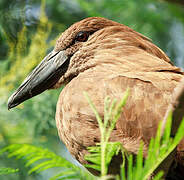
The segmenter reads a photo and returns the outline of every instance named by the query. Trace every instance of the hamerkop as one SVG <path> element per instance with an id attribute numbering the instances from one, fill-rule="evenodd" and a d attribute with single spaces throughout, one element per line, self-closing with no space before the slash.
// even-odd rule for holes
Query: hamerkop
<path id="1" fill-rule="evenodd" d="M 183 72 L 177 67 L 173 65 L 165 53 L 155 45 L 148 38 L 124 25 L 101 17 L 90 17 L 74 24 L 64 32 L 60 36 L 53 51 L 46 56 L 43 60 L 24 81 L 16 91 L 9 99 L 8 108 L 13 108 L 24 101 L 37 95 L 48 89 L 57 88 L 64 84 L 66 85 L 59 96 L 56 113 L 56 121 L 59 135 L 61 139 L 65 144 L 72 155 L 82 164 L 86 163 L 84 156 L 87 152 L 87 147 L 93 146 L 100 141 L 100 135 L 97 120 L 82 92 L 86 91 L 95 105 L 100 115 L 103 117 L 104 99 L 107 96 L 120 100 L 128 87 L 130 90 L 130 95 L 124 108 L 120 118 L 117 122 L 116 126 L 111 135 L 111 141 L 119 141 L 128 152 L 137 154 L 140 144 L 141 139 L 144 143 L 144 153 L 145 155 L 150 138 L 155 135 L 159 121 L 163 119 L 171 99 L 171 94 L 183 76 Z"/>

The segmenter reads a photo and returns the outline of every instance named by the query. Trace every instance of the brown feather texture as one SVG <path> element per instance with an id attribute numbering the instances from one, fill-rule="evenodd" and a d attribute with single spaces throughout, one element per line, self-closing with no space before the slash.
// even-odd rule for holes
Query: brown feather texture
<path id="1" fill-rule="evenodd" d="M 163 119 L 172 98 L 172 94 L 175 88 L 184 76 L 184 73 L 177 67 L 172 64 L 170 60 L 164 52 L 152 43 L 150 39 L 122 24 L 100 17 L 90 17 L 74 24 L 65 31 L 61 35 L 57 41 L 54 52 L 64 51 L 66 56 L 70 57 L 69 64 L 66 71 L 58 80 L 52 88 L 57 88 L 64 84 L 66 85 L 59 96 L 56 113 L 56 121 L 59 135 L 61 139 L 67 147 L 70 152 L 79 162 L 83 164 L 87 163 L 84 158 L 87 151 L 87 147 L 93 146 L 100 141 L 100 134 L 98 124 L 96 118 L 83 94 L 85 90 L 93 102 L 102 118 L 104 113 L 104 98 L 107 96 L 120 100 L 128 87 L 130 90 L 130 95 L 124 108 L 120 118 L 117 122 L 116 126 L 111 135 L 110 141 L 119 141 L 128 152 L 136 154 L 140 146 L 140 141 L 144 141 L 144 156 L 146 157 L 148 145 L 151 138 L 155 136 L 158 124 Z M 79 32 L 88 33 L 89 37 L 83 41 L 77 40 Z"/>
<path id="2" fill-rule="evenodd" d="M 168 57 L 156 46 L 147 38 L 124 25 L 102 18 L 87 18 L 73 25 L 63 33 L 57 42 L 55 49 L 57 51 L 64 49 L 63 45 L 68 46 L 77 33 L 77 32 L 90 30 L 95 32 L 89 37 L 88 41 L 78 45 L 78 49 L 71 58 L 68 70 L 60 79 L 56 85 L 58 87 L 64 83 L 69 76 L 76 76 L 66 86 L 61 93 L 57 105 L 56 118 L 59 135 L 70 151 L 81 163 L 87 163 L 84 159 L 84 155 L 88 146 L 93 146 L 100 140 L 100 136 L 97 122 L 93 113 L 83 95 L 84 90 L 88 92 L 98 111 L 103 118 L 103 103 L 106 96 L 113 98 L 121 99 L 126 89 L 130 88 L 130 96 L 120 118 L 117 123 L 116 128 L 113 132 L 111 138 L 112 141 L 120 141 L 129 152 L 137 153 L 141 140 L 148 144 L 151 137 L 155 135 L 158 123 L 163 118 L 171 99 L 172 92 L 183 76 L 183 72 L 179 68 L 172 65 Z M 66 51 L 70 51 L 74 47 L 69 47 Z"/>

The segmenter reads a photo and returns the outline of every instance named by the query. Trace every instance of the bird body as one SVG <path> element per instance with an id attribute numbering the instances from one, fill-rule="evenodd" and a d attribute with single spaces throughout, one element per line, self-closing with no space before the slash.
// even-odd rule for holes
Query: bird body
<path id="1" fill-rule="evenodd" d="M 153 44 L 149 39 L 126 26 L 104 18 L 92 17 L 83 20 L 74 24 L 61 35 L 56 44 L 54 51 L 49 54 L 10 98 L 9 103 L 10 108 L 42 92 L 47 89 L 60 87 L 61 85 L 66 84 L 59 97 L 57 105 L 56 116 L 56 120 L 59 136 L 73 156 L 82 164 L 87 163 L 84 158 L 85 154 L 88 153 L 87 147 L 93 146 L 100 141 L 100 133 L 97 121 L 95 116 L 83 94 L 86 91 L 103 119 L 104 113 L 104 100 L 106 96 L 120 100 L 128 87 L 130 92 L 127 102 L 115 127 L 111 134 L 110 141 L 119 141 L 127 151 L 136 154 L 139 148 L 141 139 L 144 143 L 144 156 L 146 157 L 148 145 L 151 138 L 155 136 L 158 124 L 163 118 L 171 101 L 173 91 L 183 77 L 183 72 L 177 67 L 173 65 L 163 51 Z M 34 83 L 34 79 L 39 79 L 39 87 Z M 44 80 L 40 79 L 40 74 L 44 74 Z M 47 65 L 54 59 L 51 65 Z M 45 67 L 46 71 L 42 71 Z"/>
<path id="2" fill-rule="evenodd" d="M 96 118 L 87 101 L 84 97 L 83 92 L 86 91 L 95 105 L 102 118 L 104 113 L 104 99 L 108 96 L 112 99 L 116 98 L 120 101 L 128 87 L 130 91 L 130 95 L 124 108 L 121 116 L 116 125 L 116 129 L 112 132 L 111 139 L 113 141 L 118 141 L 122 142 L 124 148 L 130 152 L 137 153 L 140 145 L 140 140 L 143 140 L 147 146 L 151 137 L 155 135 L 159 121 L 162 120 L 172 97 L 172 92 L 182 77 L 180 73 L 179 69 L 166 62 L 158 63 L 158 67 L 154 68 L 150 66 L 150 72 L 146 66 L 146 68 L 142 67 L 133 70 L 132 68 L 136 67 L 135 63 L 140 63 L 138 58 L 135 58 L 136 62 L 128 63 L 130 60 L 134 61 L 133 56 L 138 57 L 137 54 L 132 55 L 132 60 L 129 55 L 127 59 L 122 59 L 121 56 L 112 58 L 112 52 L 105 59 L 109 63 L 98 63 L 89 69 L 81 73 L 67 84 L 62 91 L 58 100 L 56 114 L 56 118 L 59 135 L 71 153 L 82 163 L 86 163 L 84 156 L 87 152 L 87 147 L 93 146 L 98 142 L 100 142 L 100 134 Z M 150 55 L 144 56 L 144 50 L 140 56 L 140 62 L 145 56 L 145 62 L 148 66 L 155 62 L 146 61 Z M 119 59 L 119 62 L 114 62 L 113 59 Z M 98 62 L 102 59 L 99 54 L 99 60 L 97 59 Z M 110 64 L 110 58 L 112 62 Z M 162 63 L 163 63 L 163 70 L 162 67 Z"/>

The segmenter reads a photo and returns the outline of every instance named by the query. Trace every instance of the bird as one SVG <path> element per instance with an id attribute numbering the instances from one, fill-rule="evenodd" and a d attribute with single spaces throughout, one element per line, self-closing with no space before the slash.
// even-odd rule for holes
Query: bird
<path id="1" fill-rule="evenodd" d="M 115 142 L 121 142 L 126 151 L 133 154 L 137 154 L 140 146 L 140 141 L 144 141 L 144 149 L 143 153 L 146 158 L 148 146 L 151 138 L 155 136 L 159 122 L 162 120 L 172 99 L 172 94 L 174 90 L 184 76 L 183 71 L 178 67 L 174 66 L 167 55 L 148 38 L 127 26 L 111 20 L 101 17 L 88 17 L 72 25 L 62 33 L 58 39 L 54 48 L 27 77 L 19 87 L 11 96 L 8 101 L 8 110 L 31 98 L 49 89 L 55 89 L 65 85 L 59 96 L 56 109 L 56 123 L 60 139 L 62 140 L 71 154 L 82 164 L 88 163 L 84 158 L 88 151 L 88 147 L 93 146 L 100 142 L 100 130 L 95 116 L 82 92 L 87 92 L 100 115 L 103 119 L 104 113 L 104 100 L 107 96 L 113 99 L 121 100 L 128 87 L 130 93 L 125 106 L 110 136 L 110 141 Z M 113 174 L 116 170 L 111 171 Z"/>

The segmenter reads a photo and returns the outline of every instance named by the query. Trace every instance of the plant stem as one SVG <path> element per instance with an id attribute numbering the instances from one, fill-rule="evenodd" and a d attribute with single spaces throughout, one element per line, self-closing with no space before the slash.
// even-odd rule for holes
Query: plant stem
<path id="1" fill-rule="evenodd" d="M 105 162 L 106 158 L 105 155 L 106 157 L 106 143 L 104 142 L 105 138 L 105 135 L 104 128 L 102 128 L 103 132 L 101 132 L 101 176 L 105 176 L 106 174 L 106 166 Z"/>

